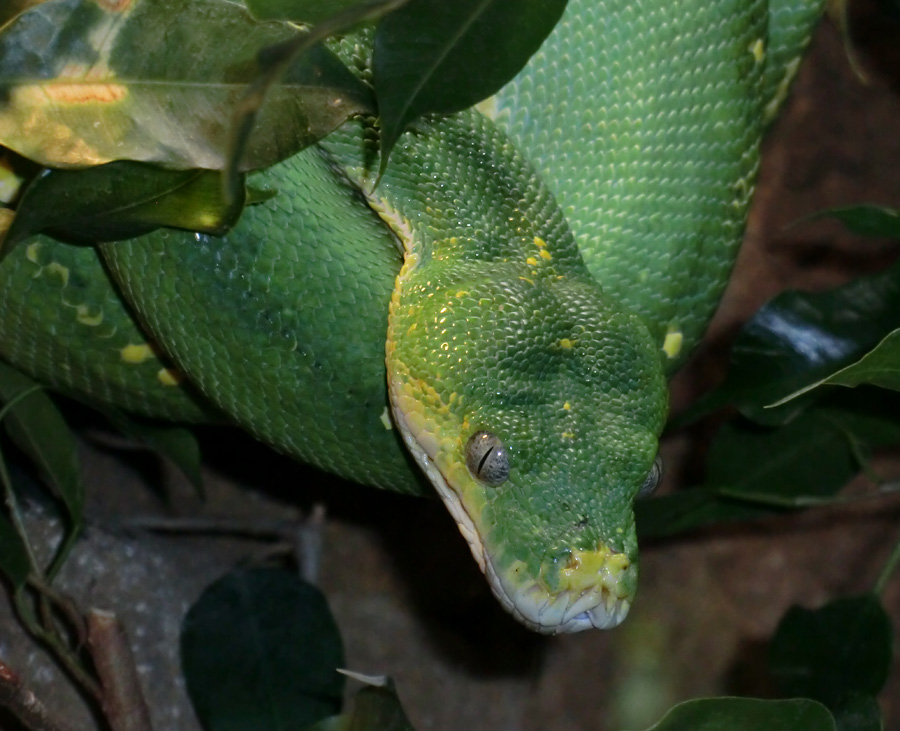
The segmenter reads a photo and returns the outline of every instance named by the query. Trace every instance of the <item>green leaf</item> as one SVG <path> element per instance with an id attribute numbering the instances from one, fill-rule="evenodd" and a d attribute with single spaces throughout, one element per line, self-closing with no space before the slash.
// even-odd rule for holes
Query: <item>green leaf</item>
<path id="1" fill-rule="evenodd" d="M 711 445 L 704 485 L 667 495 L 635 502 L 638 532 L 644 537 L 672 535 L 714 522 L 751 519 L 794 508 L 827 502 L 863 467 L 872 449 L 900 442 L 897 402 L 873 393 L 870 401 L 864 393 L 854 393 L 853 398 L 835 399 L 804 413 L 780 428 L 764 427 L 739 419 L 724 423 Z"/>
<path id="2" fill-rule="evenodd" d="M 785 614 L 774 636 L 770 650 L 770 663 L 773 676 L 783 693 L 790 696 L 801 695 L 818 700 L 833 708 L 838 706 L 853 695 L 876 696 L 883 686 L 890 670 L 892 633 L 890 620 L 876 596 L 870 595 L 838 599 L 816 610 L 793 607 Z"/>
<path id="3" fill-rule="evenodd" d="M 872 350 L 856 362 L 839 370 L 832 375 L 817 382 L 808 385 L 776 402 L 773 406 L 779 406 L 823 385 L 838 385 L 853 387 L 863 384 L 869 384 L 894 390 L 900 390 L 900 329 L 890 333 Z"/>
<path id="4" fill-rule="evenodd" d="M 777 408 L 768 408 L 771 404 L 827 378 L 863 357 L 896 328 L 900 318 L 900 261 L 881 274 L 861 278 L 828 292 L 818 293 L 785 292 L 770 301 L 744 326 L 732 349 L 729 373 L 723 385 L 700 400 L 674 423 L 681 425 L 713 410 L 732 403 L 747 417 L 761 424 L 775 425 L 790 420 L 821 395 L 817 392 L 808 393 Z"/>
<path id="5" fill-rule="evenodd" d="M 351 712 L 327 718 L 308 728 L 304 731 L 415 731 L 403 709 L 392 678 L 378 678 L 380 682 L 367 685 L 357 692 Z M 352 673 L 346 673 L 352 677 L 362 677 Z"/>
<path id="6" fill-rule="evenodd" d="M 72 534 L 77 533 L 82 525 L 84 498 L 84 486 L 82 481 L 76 443 L 72 433 L 56 406 L 47 394 L 40 390 L 30 394 L 14 405 L 4 420 L 4 426 L 15 443 L 33 462 L 44 480 L 56 496 L 63 502 L 72 525 Z M 19 394 L 35 386 L 35 382 L 10 366 L 0 362 L 0 401 L 7 404 Z"/>
<path id="7" fill-rule="evenodd" d="M 831 709 L 837 724 L 838 731 L 883 731 L 882 715 L 877 699 L 871 695 L 855 693 L 849 695 L 843 699 Z"/>
<path id="8" fill-rule="evenodd" d="M 243 209 L 244 195 L 229 206 L 223 198 L 221 176 L 218 172 L 198 170 L 174 171 L 136 162 L 120 161 L 79 171 L 61 170 L 46 170 L 29 185 L 20 203 L 14 220 L 3 242 L 3 254 L 8 254 L 15 245 L 38 233 L 46 232 L 62 239 L 89 243 L 119 240 L 141 235 L 162 226 L 220 235 L 226 233 L 237 221 Z"/>
<path id="9" fill-rule="evenodd" d="M 381 165 L 383 171 L 391 150 L 405 128 L 418 117 L 427 113 L 453 113 L 469 107 L 496 92 L 516 74 L 536 51 L 562 15 L 567 0 L 522 0 L 512 3 L 507 0 L 413 0 L 383 19 L 376 33 L 374 60 L 374 80 L 381 124 Z"/>
<path id="10" fill-rule="evenodd" d="M 184 427 L 152 424 L 135 418 L 107 405 L 92 405 L 101 412 L 118 431 L 141 442 L 154 451 L 169 459 L 187 478 L 201 498 L 205 495 L 201 468 L 202 460 L 199 444 L 192 431 Z"/>
<path id="11" fill-rule="evenodd" d="M 661 721 L 646 731 L 761 731 L 834 731 L 835 723 L 827 709 L 819 703 L 806 699 L 782 700 L 765 700 L 723 697 L 687 701 L 672 708 Z"/>
<path id="12" fill-rule="evenodd" d="M 377 4 L 371 0 L 245 0 L 248 9 L 254 17 L 260 20 L 277 20 L 290 21 L 314 24 L 327 20 L 340 13 Z"/>
<path id="13" fill-rule="evenodd" d="M 286 69 L 308 59 L 317 49 L 321 49 L 320 43 L 332 35 L 347 31 L 362 22 L 373 20 L 405 4 L 409 0 L 372 0 L 371 2 L 355 3 L 349 6 L 342 4 L 343 10 L 324 19 L 308 31 L 275 45 L 264 48 L 259 54 L 259 73 L 234 108 L 229 147 L 225 168 L 225 190 L 229 198 L 233 197 L 236 184 L 236 176 L 251 139 L 256 137 L 260 113 L 268 107 L 267 101 L 271 98 L 277 82 L 286 83 Z M 357 96 L 361 106 L 355 111 L 372 111 L 372 99 L 366 85 L 352 77 L 359 88 Z M 345 72 L 352 76 L 346 67 Z"/>
<path id="14" fill-rule="evenodd" d="M 0 143 L 50 167 L 95 165 L 121 159 L 155 162 L 169 167 L 223 169 L 233 108 L 258 73 L 257 51 L 299 36 L 301 31 L 287 23 L 256 23 L 241 4 L 224 0 L 133 0 L 127 3 L 99 3 L 94 0 L 50 0 L 20 15 L 0 32 L 0 93 L 6 102 L 0 108 Z M 332 54 L 319 45 L 291 66 L 257 119 L 257 127 L 242 162 L 242 169 L 255 169 L 272 165 L 326 135 L 351 115 L 370 108 L 368 89 Z"/>
<path id="15" fill-rule="evenodd" d="M 822 218 L 833 218 L 840 221 L 847 229 L 853 233 L 864 236 L 900 238 L 900 210 L 872 204 L 830 209 L 818 212 L 804 220 L 814 220 Z"/>
<path id="16" fill-rule="evenodd" d="M 182 628 L 181 655 L 188 691 L 199 718 L 208 731 L 294 731 L 338 712 L 345 679 L 335 670 L 343 664 L 343 651 L 340 636 L 324 597 L 316 588 L 284 570 L 265 568 L 234 571 L 209 587 L 189 611 Z"/>
<path id="17" fill-rule="evenodd" d="M 21 537 L 15 529 L 13 525 L 5 515 L 0 514 L 0 570 L 6 577 L 12 585 L 14 590 L 20 590 L 25 584 L 30 572 L 30 566 L 27 551 Z"/>
<path id="18" fill-rule="evenodd" d="M 31 7 L 45 1 L 43 0 L 5 0 L 0 6 L 0 26 L 8 22 L 18 14 Z"/>

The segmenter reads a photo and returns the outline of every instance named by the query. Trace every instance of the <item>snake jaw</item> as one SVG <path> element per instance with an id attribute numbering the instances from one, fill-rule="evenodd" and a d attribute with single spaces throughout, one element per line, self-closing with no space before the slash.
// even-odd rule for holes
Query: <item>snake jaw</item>
<path id="1" fill-rule="evenodd" d="M 594 577 L 581 576 L 581 581 L 586 584 L 589 579 L 593 579 L 592 585 L 583 589 L 569 588 L 553 593 L 538 582 L 522 584 L 516 580 L 522 564 L 514 564 L 504 572 L 497 571 L 491 558 L 487 555 L 485 573 L 495 595 L 508 611 L 519 621 L 534 631 L 548 635 L 578 632 L 589 629 L 611 629 L 620 624 L 627 616 L 631 603 L 626 587 L 629 582 L 622 577 L 611 581 L 609 576 L 599 572 Z M 622 554 L 611 554 L 614 558 Z"/>

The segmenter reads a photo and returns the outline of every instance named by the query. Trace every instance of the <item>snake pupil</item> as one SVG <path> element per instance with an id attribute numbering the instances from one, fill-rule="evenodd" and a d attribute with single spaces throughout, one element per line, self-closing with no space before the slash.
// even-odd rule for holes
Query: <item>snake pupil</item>
<path id="1" fill-rule="evenodd" d="M 507 452 L 501 440 L 495 435 L 487 431 L 478 431 L 469 438 L 466 447 L 466 462 L 471 474 L 482 483 L 491 486 L 498 486 L 507 481 L 509 473 L 509 464 Z"/>

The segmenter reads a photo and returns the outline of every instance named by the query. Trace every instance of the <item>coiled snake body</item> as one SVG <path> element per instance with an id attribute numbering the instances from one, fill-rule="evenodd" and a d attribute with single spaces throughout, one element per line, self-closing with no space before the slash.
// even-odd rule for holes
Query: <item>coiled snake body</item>
<path id="1" fill-rule="evenodd" d="M 668 3 L 627 0 L 571 0 L 561 23 L 522 73 L 480 111 L 420 122 L 403 135 L 378 186 L 374 188 L 375 129 L 355 120 L 317 146 L 258 175 L 252 184 L 277 190 L 275 198 L 247 209 L 239 223 L 224 239 L 167 230 L 93 250 L 37 238 L 16 249 L 0 267 L 0 355 L 42 380 L 149 415 L 197 422 L 221 414 L 276 448 L 340 476 L 393 490 L 420 493 L 436 488 L 502 603 L 523 623 L 545 634 L 614 626 L 625 617 L 636 589 L 638 556 L 631 502 L 658 477 L 657 442 L 667 411 L 666 379 L 699 339 L 722 293 L 739 244 L 754 184 L 762 128 L 778 107 L 823 3 L 819 0 L 690 0 Z"/>

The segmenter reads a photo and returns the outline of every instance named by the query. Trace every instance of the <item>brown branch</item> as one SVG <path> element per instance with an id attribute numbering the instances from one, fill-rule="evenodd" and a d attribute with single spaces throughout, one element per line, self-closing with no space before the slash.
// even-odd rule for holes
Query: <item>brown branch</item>
<path id="1" fill-rule="evenodd" d="M 152 731 L 148 707 L 142 693 L 132 653 L 123 629 L 114 613 L 92 608 L 87 614 L 88 645 L 102 688 L 102 707 L 113 731 Z"/>
<path id="2" fill-rule="evenodd" d="M 47 710 L 38 700 L 31 691 L 24 686 L 18 676 L 6 665 L 0 661 L 0 706 L 7 708 L 20 722 L 33 731 L 75 731 L 72 727 L 62 722 L 51 718 Z"/>

